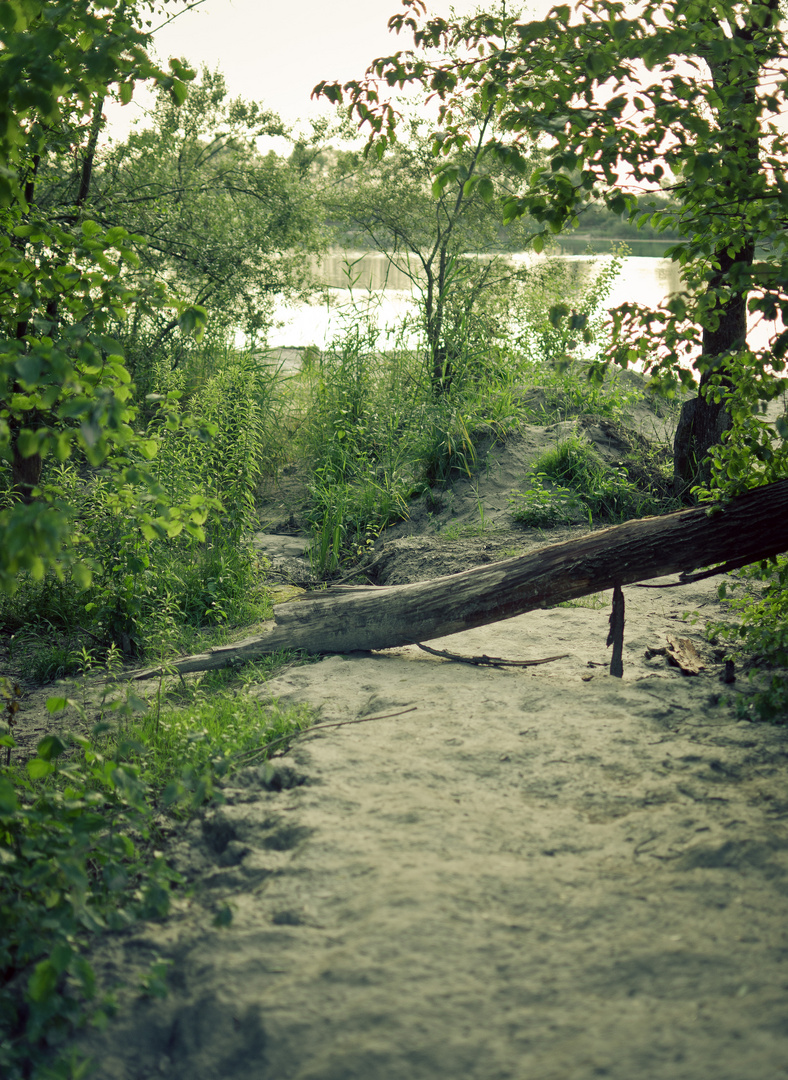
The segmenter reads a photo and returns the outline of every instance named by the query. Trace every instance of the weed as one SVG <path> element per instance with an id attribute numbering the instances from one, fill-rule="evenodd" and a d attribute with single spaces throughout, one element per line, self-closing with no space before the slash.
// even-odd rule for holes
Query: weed
<path id="1" fill-rule="evenodd" d="M 572 600 L 559 603 L 556 607 L 569 608 L 581 608 L 593 610 L 599 610 L 607 608 L 610 605 L 602 593 L 595 593 L 589 595 L 577 598 Z"/>
<path id="2" fill-rule="evenodd" d="M 513 492 L 509 499 L 509 504 L 514 520 L 524 526 L 534 528 L 548 528 L 571 523 L 576 519 L 571 512 L 581 505 L 579 499 L 567 488 L 560 486 L 546 487 L 542 476 L 536 475 L 529 482 L 528 486 L 524 492 Z"/>
<path id="3" fill-rule="evenodd" d="M 478 521 L 474 521 L 463 523 L 455 522 L 444 527 L 440 533 L 441 538 L 451 542 L 465 538 L 481 536 L 493 530 L 494 526 L 492 525 L 482 517 Z"/>
<path id="4" fill-rule="evenodd" d="M 138 919 L 162 917 L 168 911 L 170 892 L 181 883 L 160 852 L 159 822 L 163 811 L 177 817 L 190 816 L 217 794 L 217 782 L 242 763 L 243 755 L 301 731 L 313 721 L 308 708 L 285 709 L 256 699 L 244 691 L 195 688 L 188 703 L 173 708 L 160 693 L 156 711 L 130 693 L 112 696 L 109 683 L 103 692 L 98 723 L 91 726 L 76 698 L 53 697 L 46 703 L 58 731 L 45 737 L 26 767 L 5 768 L 0 775 L 0 920 L 4 928 L 0 948 L 0 1071 L 9 1080 L 20 1080 L 44 1068 L 69 1070 L 68 1059 L 56 1057 L 76 1026 L 87 1022 L 104 1023 L 113 1010 L 112 998 L 101 995 L 87 953 L 92 938 L 108 929 L 123 929 Z M 154 964 L 144 979 L 143 992 L 157 997 L 166 992 L 165 969 Z M 233 675 L 241 685 L 285 661 L 282 656 Z M 97 665 L 88 654 L 81 654 L 82 694 Z M 8 716 L 0 727 L 0 744 L 10 750 L 15 744 Z M 104 669 L 117 670 L 118 652 L 109 655 Z M 14 688 L 0 687 L 9 703 L 15 700 Z M 73 731 L 66 728 L 69 714 L 77 721 Z"/>
<path id="5" fill-rule="evenodd" d="M 737 698 L 737 710 L 742 718 L 754 718 L 782 723 L 788 722 L 788 557 L 779 556 L 773 561 L 748 567 L 725 579 L 718 588 L 719 597 L 734 617 L 707 624 L 706 633 L 708 638 L 730 644 L 729 658 L 756 660 L 759 668 L 750 668 L 750 690 Z M 772 669 L 767 677 L 758 669 L 765 667 Z"/>
<path id="6" fill-rule="evenodd" d="M 582 502 L 591 516 L 617 522 L 655 512 L 662 508 L 660 502 L 652 493 L 644 491 L 629 479 L 627 468 L 623 465 L 608 466 L 588 442 L 578 437 L 573 437 L 559 443 L 536 459 L 532 467 L 537 476 L 566 487 Z"/>

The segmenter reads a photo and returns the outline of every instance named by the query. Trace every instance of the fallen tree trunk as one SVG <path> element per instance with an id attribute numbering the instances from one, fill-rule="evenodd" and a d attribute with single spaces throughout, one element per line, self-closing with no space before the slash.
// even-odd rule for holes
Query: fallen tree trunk
<path id="1" fill-rule="evenodd" d="M 603 590 L 661 576 L 726 562 L 717 572 L 754 562 L 788 550 L 788 479 L 756 489 L 732 500 L 726 507 L 713 511 L 700 507 L 663 516 L 636 520 L 492 564 L 424 582 L 385 587 L 339 586 L 278 607 L 271 627 L 265 634 L 174 662 L 169 669 L 181 673 L 222 667 L 286 649 L 328 653 L 375 650 L 422 642 L 501 620 Z M 152 678 L 160 668 L 131 674 L 136 679 Z"/>

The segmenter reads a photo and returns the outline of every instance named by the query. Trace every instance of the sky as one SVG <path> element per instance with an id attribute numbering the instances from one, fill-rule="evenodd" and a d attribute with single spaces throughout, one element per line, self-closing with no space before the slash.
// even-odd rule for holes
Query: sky
<path id="1" fill-rule="evenodd" d="M 401 10 L 400 0 L 205 0 L 200 6 L 185 12 L 155 34 L 155 49 L 161 61 L 173 56 L 187 59 L 193 66 L 219 67 L 225 76 L 230 94 L 262 102 L 290 124 L 331 107 L 310 101 L 313 86 L 323 80 L 345 81 L 361 77 L 372 60 L 410 46 L 410 36 L 390 34 L 386 26 L 390 16 Z M 124 139 L 134 120 L 150 107 L 151 96 L 138 87 L 132 103 L 122 108 L 118 105 L 107 110 L 114 139 Z M 429 11 L 447 17 L 452 7 L 462 16 L 484 5 L 484 0 L 428 0 Z M 557 0 L 525 0 L 526 18 L 543 18 Z"/>

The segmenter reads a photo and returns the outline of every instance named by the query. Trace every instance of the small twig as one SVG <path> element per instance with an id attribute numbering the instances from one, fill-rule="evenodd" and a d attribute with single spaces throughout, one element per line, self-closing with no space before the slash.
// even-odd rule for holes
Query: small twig
<path id="1" fill-rule="evenodd" d="M 290 733 L 245 753 L 238 755 L 238 758 L 247 758 L 252 761 L 255 757 L 288 740 L 313 733 L 314 731 L 345 726 L 401 716 L 417 710 L 417 705 L 394 713 L 359 718 L 352 720 L 337 722 L 327 722 L 315 724 L 308 728 Z"/>
<path id="2" fill-rule="evenodd" d="M 91 638 L 98 644 L 102 646 L 105 644 L 105 640 L 98 636 L 89 630 L 80 625 L 77 625 L 77 629 Z"/>
<path id="3" fill-rule="evenodd" d="M 419 643 L 416 644 L 418 648 L 430 654 L 454 661 L 480 666 L 503 667 L 503 666 L 522 667 L 535 666 L 555 661 L 566 657 L 570 654 L 562 654 L 541 659 L 520 661 L 516 660 L 508 660 L 501 658 L 490 657 L 486 655 L 476 656 L 465 656 L 442 650 L 437 650 Z"/>

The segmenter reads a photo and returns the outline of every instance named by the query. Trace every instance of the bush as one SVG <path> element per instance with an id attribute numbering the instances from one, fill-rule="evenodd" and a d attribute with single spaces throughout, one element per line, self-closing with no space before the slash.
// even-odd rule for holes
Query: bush
<path id="1" fill-rule="evenodd" d="M 729 643 L 731 647 L 730 658 L 754 659 L 758 666 L 749 670 L 751 689 L 737 699 L 737 710 L 742 717 L 788 723 L 788 556 L 779 556 L 773 561 L 745 568 L 734 578 L 724 581 L 719 587 L 719 597 L 736 618 L 712 623 L 707 626 L 707 636 L 715 640 Z M 771 673 L 764 679 L 758 667 L 770 667 Z"/>
<path id="2" fill-rule="evenodd" d="M 105 1023 L 114 1009 L 113 997 L 100 994 L 89 959 L 89 946 L 97 934 L 126 927 L 138 919 L 163 917 L 169 909 L 170 893 L 181 883 L 160 852 L 162 815 L 188 817 L 219 794 L 216 782 L 254 757 L 263 761 L 272 740 L 284 741 L 310 724 L 312 717 L 305 707 L 285 711 L 215 685 L 209 697 L 199 692 L 182 707 L 151 708 L 132 694 L 110 701 L 102 697 L 99 723 L 89 726 L 84 710 L 68 697 L 49 698 L 47 706 L 60 731 L 44 738 L 28 765 L 0 767 L 0 924 L 0 1072 L 5 1080 L 24 1080 L 49 1064 L 78 1024 Z M 0 747 L 12 752 L 13 686 L 0 686 L 5 718 L 0 725 Z M 166 993 L 160 974 L 154 970 L 144 984 L 147 993 Z M 64 730 L 66 711 L 76 714 L 74 731 Z M 264 669 L 256 664 L 248 679 L 259 681 Z M 50 1075 L 73 1075 L 65 1068 Z"/>
<path id="3" fill-rule="evenodd" d="M 515 493 L 510 501 L 515 519 L 526 525 L 557 524 L 571 520 L 570 510 L 583 507 L 590 523 L 595 516 L 605 520 L 622 521 L 659 512 L 664 509 L 664 502 L 650 490 L 645 491 L 630 479 L 625 465 L 609 466 L 588 441 L 574 435 L 541 455 L 534 462 L 532 468 L 533 477 L 525 493 Z"/>
<path id="4" fill-rule="evenodd" d="M 109 469 L 94 469 L 75 462 L 50 464 L 46 484 L 73 509 L 73 545 L 91 572 L 89 581 L 65 567 L 39 578 L 23 574 L 16 596 L 0 598 L 0 623 L 13 630 L 22 627 L 66 636 L 56 646 L 66 652 L 74 646 L 75 628 L 108 647 L 116 643 L 128 655 L 142 655 L 147 651 L 175 650 L 182 626 L 200 627 L 258 620 L 271 615 L 259 560 L 247 542 L 256 525 L 255 492 L 261 474 L 275 467 L 279 397 L 277 374 L 260 367 L 248 355 L 211 352 L 218 365 L 188 400 L 175 391 L 160 401 L 146 432 L 157 498 L 179 509 L 167 514 L 146 511 L 150 503 L 147 486 L 133 486 L 134 470 L 114 461 Z M 37 673 L 39 677 L 67 673 L 68 663 L 51 658 Z M 113 476 L 124 467 L 129 482 L 119 488 Z"/>

